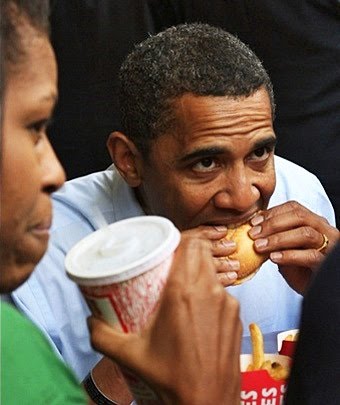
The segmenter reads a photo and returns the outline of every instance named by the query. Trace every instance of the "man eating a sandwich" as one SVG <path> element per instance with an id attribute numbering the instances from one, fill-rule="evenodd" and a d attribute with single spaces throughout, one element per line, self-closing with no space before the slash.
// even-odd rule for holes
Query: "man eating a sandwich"
<path id="1" fill-rule="evenodd" d="M 69 249 L 82 238 L 106 224 L 137 215 L 159 215 L 169 218 L 182 232 L 191 233 L 209 241 L 218 279 L 240 302 L 243 325 L 256 322 L 264 333 L 298 327 L 302 296 L 313 272 L 338 237 L 340 232 L 334 227 L 334 212 L 321 184 L 316 177 L 301 167 L 274 155 L 277 140 L 273 127 L 275 105 L 271 83 L 267 73 L 256 55 L 243 43 L 223 30 L 202 24 L 189 24 L 171 28 L 144 41 L 133 50 L 122 65 L 120 73 L 120 103 L 123 129 L 110 134 L 107 145 L 114 164 L 107 170 L 67 182 L 54 196 L 54 221 L 48 253 L 28 282 L 12 295 L 13 302 L 44 331 L 57 351 L 82 379 L 102 357 L 90 347 L 86 318 L 90 312 L 76 285 L 65 276 L 64 259 Z M 251 248 L 267 260 L 252 279 L 235 286 L 242 264 L 235 254 L 241 243 L 226 236 L 228 231 L 250 223 Z"/>

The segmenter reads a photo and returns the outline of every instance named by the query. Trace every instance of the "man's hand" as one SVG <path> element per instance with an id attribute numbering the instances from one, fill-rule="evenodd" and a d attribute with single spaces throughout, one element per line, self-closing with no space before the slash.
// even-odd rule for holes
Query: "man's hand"
<path id="1" fill-rule="evenodd" d="M 225 287 L 232 285 L 236 281 L 240 267 L 239 261 L 229 259 L 227 256 L 231 254 L 236 250 L 236 246 L 235 242 L 223 239 L 227 233 L 227 227 L 223 226 L 203 226 L 203 225 L 196 228 L 188 230 L 182 232 L 182 235 L 197 238 L 208 241 L 209 250 L 212 257 L 217 277 L 221 284 Z"/>
<path id="2" fill-rule="evenodd" d="M 121 334 L 92 316 L 89 321 L 92 343 L 95 348 L 119 363 L 132 370 L 143 378 L 158 395 L 162 403 L 167 404 L 239 404 L 240 398 L 240 371 L 239 360 L 242 328 L 239 317 L 239 306 L 236 300 L 228 294 L 217 280 L 209 242 L 191 238 L 184 235 L 175 256 L 168 280 L 163 292 L 158 309 L 144 330 L 140 333 Z"/>
<path id="3" fill-rule="evenodd" d="M 333 227 L 322 217 L 312 212 L 295 201 L 291 201 L 272 208 L 266 211 L 262 211 L 251 220 L 253 227 L 249 234 L 255 241 L 255 249 L 259 252 L 263 252 L 270 253 L 270 259 L 279 266 L 279 270 L 290 286 L 298 292 L 303 294 L 308 286 L 313 272 L 318 268 L 325 255 L 336 242 L 339 238 L 339 230 Z M 325 245 L 324 249 L 320 249 Z"/>

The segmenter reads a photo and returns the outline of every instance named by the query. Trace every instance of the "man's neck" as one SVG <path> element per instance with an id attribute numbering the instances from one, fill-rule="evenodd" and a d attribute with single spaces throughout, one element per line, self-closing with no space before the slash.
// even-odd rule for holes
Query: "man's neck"
<path id="1" fill-rule="evenodd" d="M 147 209 L 147 205 L 145 203 L 141 192 L 139 188 L 133 188 L 133 191 L 136 199 L 140 205 L 142 209 L 146 215 L 151 215 L 151 212 Z"/>

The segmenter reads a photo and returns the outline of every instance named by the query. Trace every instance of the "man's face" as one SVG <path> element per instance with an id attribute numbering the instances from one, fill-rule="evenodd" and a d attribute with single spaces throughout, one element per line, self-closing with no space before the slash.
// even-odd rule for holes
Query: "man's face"
<path id="1" fill-rule="evenodd" d="M 50 193 L 60 186 L 64 180 L 64 173 L 54 154 L 46 135 L 47 120 L 51 117 L 57 94 L 56 81 L 56 66 L 53 52 L 47 38 L 42 36 L 38 36 L 32 28 L 27 30 L 26 37 L 26 52 L 25 57 L 14 71 L 9 71 L 6 78 L 6 85 L 3 109 L 3 117 L 2 128 L 3 142 L 1 176 L 1 202 L 0 243 L 1 281 L 0 290 L 4 292 L 10 291 L 22 283 L 29 276 L 33 269 L 44 253 L 47 247 L 51 222 L 51 208 Z"/>
<path id="2" fill-rule="evenodd" d="M 173 221 L 180 230 L 190 229 L 201 225 L 224 225 L 242 223 L 258 210 L 266 208 L 275 187 L 274 152 L 275 138 L 272 122 L 271 106 L 267 92 L 261 89 L 251 96 L 243 98 L 193 96 L 188 93 L 175 102 L 179 126 L 175 132 L 163 135 L 152 143 L 149 162 L 142 162 L 142 182 L 138 190 L 147 213 L 164 216 Z"/>

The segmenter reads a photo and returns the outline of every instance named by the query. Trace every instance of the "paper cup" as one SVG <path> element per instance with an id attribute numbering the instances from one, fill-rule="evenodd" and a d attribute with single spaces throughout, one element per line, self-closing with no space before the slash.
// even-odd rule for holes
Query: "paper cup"
<path id="1" fill-rule="evenodd" d="M 252 363 L 252 354 L 242 354 L 240 359 L 241 365 L 241 398 L 240 405 L 261 405 L 265 404 L 276 405 L 282 405 L 287 383 L 287 380 L 277 380 L 272 378 L 266 370 L 246 371 L 248 365 Z M 279 362 L 282 366 L 290 367 L 290 358 L 286 356 L 275 354 L 265 354 L 265 360 L 269 360 Z"/>
<path id="2" fill-rule="evenodd" d="M 77 283 L 91 310 L 94 315 L 104 320 L 110 325 L 125 332 L 135 332 L 142 329 L 155 309 L 169 272 L 172 262 L 174 252 L 180 241 L 180 231 L 166 218 L 154 216 L 142 216 L 119 221 L 107 226 L 89 235 L 75 245 L 68 253 L 65 260 L 65 267 L 68 276 Z M 158 403 L 156 395 L 143 381 L 128 370 L 122 369 L 123 373 L 138 404 L 154 404 Z"/>

